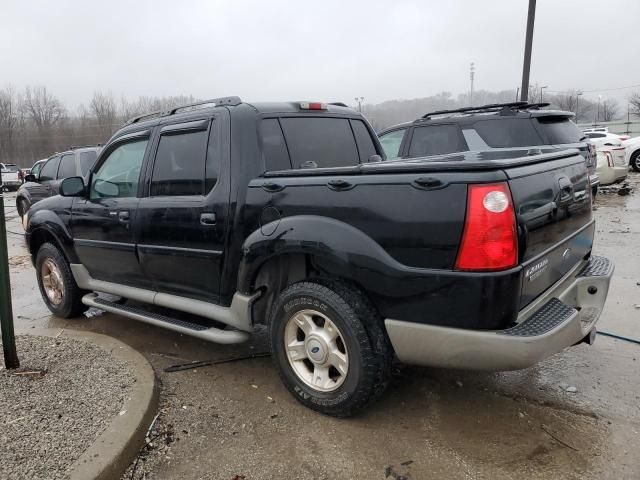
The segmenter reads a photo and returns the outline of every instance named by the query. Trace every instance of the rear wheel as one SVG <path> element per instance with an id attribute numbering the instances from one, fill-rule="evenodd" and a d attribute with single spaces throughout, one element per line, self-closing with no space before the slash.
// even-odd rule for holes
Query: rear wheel
<path id="1" fill-rule="evenodd" d="M 42 297 L 46 305 L 53 314 L 65 318 L 71 318 L 79 315 L 89 308 L 82 303 L 82 298 L 87 292 L 80 289 L 77 285 L 73 276 L 67 260 L 57 247 L 50 243 L 45 243 L 39 248 L 36 259 L 36 266 L 37 278 Z"/>
<path id="2" fill-rule="evenodd" d="M 17 211 L 20 217 L 23 218 L 29 208 L 29 204 L 28 203 L 24 198 L 19 198 L 16 203 Z"/>
<path id="3" fill-rule="evenodd" d="M 640 149 L 632 154 L 630 160 L 630 164 L 633 169 L 634 170 L 640 172 Z"/>
<path id="4" fill-rule="evenodd" d="M 340 282 L 300 282 L 289 287 L 281 293 L 275 304 L 270 317 L 270 337 L 274 362 L 286 387 L 304 405 L 325 414 L 341 417 L 352 415 L 367 405 L 385 390 L 389 378 L 392 355 L 392 349 L 383 327 L 381 318 L 363 295 L 355 289 Z"/>

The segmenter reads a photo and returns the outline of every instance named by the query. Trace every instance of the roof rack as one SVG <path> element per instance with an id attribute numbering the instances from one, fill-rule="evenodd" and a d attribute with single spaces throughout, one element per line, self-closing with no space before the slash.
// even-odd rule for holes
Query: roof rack
<path id="1" fill-rule="evenodd" d="M 74 145 L 70 146 L 68 150 L 73 150 L 83 148 L 91 148 L 100 147 L 103 145 L 100 143 L 93 145 Z"/>
<path id="2" fill-rule="evenodd" d="M 233 106 L 238 105 L 243 101 L 237 96 L 230 96 L 228 97 L 223 97 L 195 102 L 193 103 L 176 106 L 166 110 L 160 110 L 143 114 L 130 119 L 124 124 L 127 125 L 137 123 L 141 120 L 146 118 L 170 116 L 175 114 L 179 111 L 204 105 L 229 105 Z"/>
<path id="3" fill-rule="evenodd" d="M 443 115 L 457 113 L 482 113 L 502 111 L 511 111 L 533 109 L 538 109 L 549 105 L 549 103 L 542 103 L 530 104 L 524 101 L 517 102 L 513 102 L 500 104 L 491 104 L 475 107 L 466 107 L 457 109 L 436 111 L 425 114 L 418 120 L 429 119 L 433 116 Z"/>

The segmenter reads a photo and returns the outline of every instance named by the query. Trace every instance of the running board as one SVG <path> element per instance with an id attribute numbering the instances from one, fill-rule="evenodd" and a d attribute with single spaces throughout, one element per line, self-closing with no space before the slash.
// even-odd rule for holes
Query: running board
<path id="1" fill-rule="evenodd" d="M 137 301 L 192 314 L 210 319 L 249 333 L 253 332 L 252 309 L 252 304 L 260 296 L 259 292 L 252 295 L 244 295 L 238 292 L 234 294 L 231 305 L 226 307 L 212 303 L 180 296 L 94 279 L 83 264 L 70 264 L 72 273 L 77 284 L 81 289 L 114 295 Z"/>
<path id="2" fill-rule="evenodd" d="M 115 303 L 111 302 L 99 297 L 96 293 L 89 293 L 82 298 L 83 304 L 102 310 L 117 314 L 163 328 L 208 341 L 221 344 L 234 344 L 246 341 L 249 337 L 248 333 L 235 330 L 222 330 L 217 328 L 205 326 L 147 311 L 143 309 Z"/>

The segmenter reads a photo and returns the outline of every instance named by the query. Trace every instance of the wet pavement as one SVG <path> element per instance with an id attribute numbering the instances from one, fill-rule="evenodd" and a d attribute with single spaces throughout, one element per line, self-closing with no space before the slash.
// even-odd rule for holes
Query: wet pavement
<path id="1" fill-rule="evenodd" d="M 504 373 L 484 373 L 397 366 L 391 386 L 381 400 L 357 418 L 342 420 L 325 417 L 302 407 L 284 390 L 268 357 L 171 373 L 164 372 L 165 367 L 194 360 L 218 359 L 266 351 L 266 341 L 259 335 L 247 344 L 236 346 L 214 345 L 106 313 L 67 321 L 50 316 L 42 303 L 11 196 L 6 194 L 15 321 L 18 333 L 37 327 L 60 327 L 109 334 L 136 348 L 150 360 L 162 382 L 162 413 L 155 429 L 172 441 L 169 447 L 164 440 L 139 466 L 135 478 L 145 472 L 148 479 L 260 479 L 283 478 L 317 479 L 538 478 L 640 478 L 640 422 L 639 345 L 599 335 L 595 344 L 573 347 L 527 370 Z M 614 259 L 616 266 L 607 304 L 597 328 L 602 331 L 640 339 L 640 256 L 640 175 L 630 174 L 630 182 L 637 190 L 633 196 L 600 195 L 596 204 L 597 233 L 594 253 Z"/>

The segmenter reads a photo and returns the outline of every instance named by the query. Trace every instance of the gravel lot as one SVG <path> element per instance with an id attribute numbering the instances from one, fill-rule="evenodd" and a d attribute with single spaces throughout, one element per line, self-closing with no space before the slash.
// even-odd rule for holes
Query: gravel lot
<path id="1" fill-rule="evenodd" d="M 17 338 L 21 368 L 16 371 L 6 371 L 3 366 L 0 375 L 0 473 L 0 479 L 54 479 L 65 478 L 65 471 L 93 442 L 119 412 L 135 378 L 126 364 L 115 359 L 109 352 L 89 343 L 68 339 L 22 335 Z M 43 373 L 16 375 L 16 373 L 44 371 Z"/>

